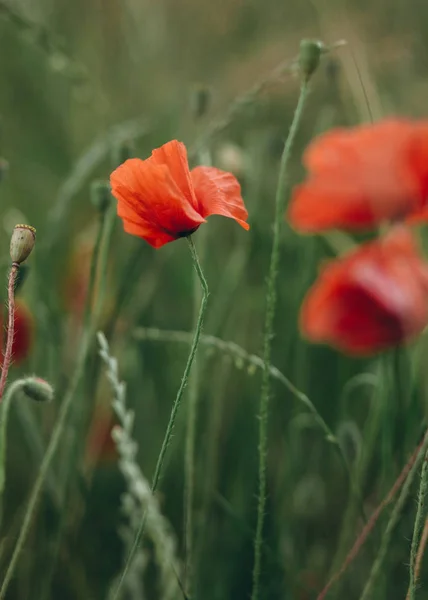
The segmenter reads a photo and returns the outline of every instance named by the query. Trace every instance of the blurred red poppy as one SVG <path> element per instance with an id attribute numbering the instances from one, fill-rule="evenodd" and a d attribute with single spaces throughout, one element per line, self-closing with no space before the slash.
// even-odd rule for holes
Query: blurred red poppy
<path id="1" fill-rule="evenodd" d="M 428 323 L 428 264 L 423 262 L 410 232 L 403 226 L 396 226 L 384 238 L 365 244 L 342 258 L 332 261 L 325 266 L 316 282 L 305 298 L 301 310 L 301 327 L 304 335 L 313 341 L 330 344 L 350 354 L 367 355 L 398 344 L 420 333 Z"/>
<path id="2" fill-rule="evenodd" d="M 231 174 L 212 167 L 196 167 L 190 172 L 185 145 L 174 140 L 153 151 L 151 157 L 145 160 L 129 159 L 115 170 L 110 177 L 112 192 L 118 202 L 118 215 L 122 218 L 126 232 L 144 239 L 154 247 L 158 248 L 176 239 L 190 235 L 213 213 L 235 219 L 243 228 L 250 229 L 246 221 L 248 214 L 241 197 L 240 186 L 235 177 Z"/>
<path id="3" fill-rule="evenodd" d="M 428 213 L 422 213 L 428 203 L 428 121 L 416 121 L 389 119 L 372 125 L 365 125 L 349 129 L 335 129 L 314 140 L 304 153 L 304 162 L 309 172 L 309 177 L 305 182 L 295 188 L 288 212 L 288 217 L 292 225 L 300 231 L 313 232 L 331 229 L 366 230 L 374 227 L 385 221 L 391 221 L 409 218 L 413 220 L 428 219 Z"/>
<path id="4" fill-rule="evenodd" d="M 34 319 L 29 309 L 23 301 L 17 300 L 15 307 L 14 334 L 12 352 L 12 358 L 13 364 L 18 365 L 22 363 L 28 356 L 31 350 L 34 336 Z M 0 330 L 4 333 L 7 323 L 7 316 L 4 306 L 0 306 Z M 0 365 L 3 361 L 4 344 L 3 345 L 3 350 L 0 354 Z M 6 316 L 6 321 L 4 320 Z"/>

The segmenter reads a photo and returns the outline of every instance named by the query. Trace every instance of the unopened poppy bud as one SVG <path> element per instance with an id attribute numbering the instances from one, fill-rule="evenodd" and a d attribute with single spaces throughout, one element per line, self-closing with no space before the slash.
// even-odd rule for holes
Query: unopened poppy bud
<path id="1" fill-rule="evenodd" d="M 192 92 L 190 100 L 191 110 L 193 117 L 196 119 L 203 117 L 208 111 L 210 107 L 211 99 L 211 92 L 209 88 L 205 86 L 201 85 L 199 86 L 195 86 Z"/>
<path id="2" fill-rule="evenodd" d="M 12 262 L 15 263 L 20 264 L 26 260 L 34 247 L 36 236 L 36 228 L 23 224 L 16 225 L 12 234 L 10 245 L 10 254 Z"/>
<path id="3" fill-rule="evenodd" d="M 91 202 L 94 207 L 101 213 L 105 212 L 108 208 L 112 200 L 109 182 L 103 180 L 99 180 L 93 182 L 91 186 Z"/>
<path id="4" fill-rule="evenodd" d="M 318 67 L 320 62 L 321 54 L 325 52 L 326 48 L 323 42 L 317 40 L 303 39 L 300 44 L 299 65 L 300 71 L 305 81 L 308 81 Z"/>
<path id="5" fill-rule="evenodd" d="M 52 386 L 48 382 L 41 378 L 31 376 L 26 378 L 22 382 L 22 391 L 25 396 L 37 402 L 49 402 L 53 399 L 54 393 Z"/>

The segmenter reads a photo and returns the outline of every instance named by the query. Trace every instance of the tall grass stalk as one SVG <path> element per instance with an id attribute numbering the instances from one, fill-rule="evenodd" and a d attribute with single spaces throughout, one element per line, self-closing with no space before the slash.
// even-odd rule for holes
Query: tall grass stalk
<path id="1" fill-rule="evenodd" d="M 0 590 L 0 598 L 4 598 L 7 590 L 16 568 L 22 550 L 28 537 L 41 493 L 62 439 L 78 388 L 85 371 L 86 364 L 96 330 L 96 324 L 93 319 L 90 309 L 90 303 L 93 296 L 97 272 L 96 265 L 108 219 L 105 218 L 101 221 L 93 254 L 85 310 L 84 324 L 73 374 L 59 412 L 58 418 L 44 456 L 34 485 L 32 490 L 16 544 L 3 581 Z M 100 286 L 102 281 L 106 274 L 104 270 L 100 275 Z M 104 247 L 104 251 L 108 252 L 108 247 Z"/>
<path id="2" fill-rule="evenodd" d="M 393 500 L 400 489 L 410 481 L 409 487 L 422 458 L 425 453 L 428 446 L 428 432 L 426 432 L 422 441 L 417 447 L 402 470 L 389 492 L 375 510 L 357 538 L 339 569 L 332 575 L 323 589 L 317 597 L 317 600 L 324 600 L 334 584 L 338 582 L 359 553 L 367 538 L 373 530 L 382 512 Z"/>
<path id="3" fill-rule="evenodd" d="M 410 571 L 409 594 L 410 600 L 415 600 L 418 574 L 416 568 L 418 552 L 418 548 L 420 544 L 421 535 L 426 517 L 425 502 L 428 489 L 428 453 L 427 451 L 422 467 L 421 478 L 418 496 L 418 503 L 411 546 L 410 561 Z"/>
<path id="4" fill-rule="evenodd" d="M 193 369 L 189 379 L 189 388 L 188 397 L 184 470 L 184 486 L 185 490 L 184 497 L 185 553 L 185 586 L 186 592 L 191 598 L 193 591 L 194 565 L 193 555 L 194 551 L 194 514 L 195 492 L 195 465 L 196 435 L 198 411 L 198 399 L 200 379 L 200 372 L 202 367 L 200 357 L 196 357 Z M 194 278 L 194 327 L 197 323 L 199 308 L 202 298 L 202 292 L 198 276 L 195 271 Z M 209 228 L 203 228 L 199 233 L 198 242 L 198 250 L 200 257 L 204 260 Z M 207 148 L 200 150 L 199 163 L 207 166 L 211 166 L 211 155 Z"/>
<path id="5" fill-rule="evenodd" d="M 419 577 L 422 565 L 423 558 L 425 553 L 426 546 L 428 541 L 428 516 L 425 520 L 425 522 L 420 541 L 417 551 L 415 562 L 414 575 L 416 582 Z M 410 600 L 410 586 L 406 596 L 406 600 Z"/>
<path id="6" fill-rule="evenodd" d="M 127 491 L 122 497 L 124 512 L 129 516 L 129 529 L 128 534 L 132 534 L 139 521 L 142 512 L 147 512 L 147 531 L 153 543 L 156 561 L 160 572 L 160 592 L 162 600 L 174 600 L 179 594 L 179 585 L 177 575 L 179 566 L 176 556 L 176 543 L 167 521 L 161 513 L 157 502 L 151 491 L 149 483 L 144 476 L 136 460 L 138 446 L 133 437 L 134 412 L 128 409 L 126 401 L 126 387 L 124 382 L 120 381 L 119 377 L 117 360 L 111 356 L 108 343 L 104 335 L 99 332 L 98 337 L 101 358 L 106 366 L 108 379 L 114 394 L 112 406 L 120 425 L 115 426 L 112 432 L 112 436 L 115 442 L 119 457 L 119 467 L 126 481 Z M 141 566 L 144 561 L 142 555 L 139 561 L 132 564 L 136 569 L 136 580 L 141 579 Z"/>
<path id="7" fill-rule="evenodd" d="M 367 600 L 373 596 L 372 591 L 383 569 L 384 563 L 391 541 L 393 533 L 397 525 L 405 504 L 409 496 L 410 492 L 411 486 L 416 476 L 422 462 L 428 450 L 428 433 L 426 433 L 422 445 L 403 485 L 401 492 L 393 509 L 385 530 L 382 536 L 380 548 L 377 556 L 374 562 L 365 586 L 359 600 Z"/>
<path id="8" fill-rule="evenodd" d="M 278 183 L 275 201 L 275 209 L 274 227 L 272 247 L 267 285 L 265 323 L 263 356 L 264 366 L 259 413 L 259 476 L 257 522 L 254 544 L 254 556 L 252 600 L 258 600 L 260 596 L 260 584 L 262 553 L 263 529 L 265 516 L 267 483 L 266 478 L 267 445 L 268 441 L 268 413 L 270 389 L 270 378 L 269 371 L 271 360 L 271 351 L 277 295 L 276 287 L 278 271 L 281 223 L 284 216 L 288 178 L 287 170 L 290 162 L 292 149 L 301 120 L 308 92 L 308 79 L 304 78 L 301 85 L 299 98 L 287 138 L 285 143 L 280 166 Z"/>
<path id="9" fill-rule="evenodd" d="M 186 364 L 179 389 L 172 407 L 171 413 L 153 476 L 151 488 L 153 494 L 157 490 L 167 450 L 168 449 L 185 388 L 188 382 L 189 375 L 196 356 L 203 325 L 209 293 L 207 283 L 201 267 L 194 243 L 190 235 L 187 239 L 193 262 L 194 267 L 202 288 L 202 299 L 192 344 Z M 121 596 L 122 588 L 127 574 L 137 551 L 144 532 L 146 521 L 146 514 L 144 514 L 137 531 L 133 545 L 126 560 L 114 595 L 112 600 L 118 600 Z"/>
<path id="10" fill-rule="evenodd" d="M 22 385 L 19 380 L 12 383 L 7 389 L 2 403 L 1 410 L 0 435 L 0 527 L 2 523 L 3 513 L 3 498 L 6 482 L 6 456 L 7 434 L 7 428 L 10 405 L 13 398 Z"/>

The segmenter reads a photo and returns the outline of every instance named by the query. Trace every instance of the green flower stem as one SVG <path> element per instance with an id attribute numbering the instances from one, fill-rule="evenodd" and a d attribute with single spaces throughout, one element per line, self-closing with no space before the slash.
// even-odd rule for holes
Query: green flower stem
<path id="1" fill-rule="evenodd" d="M 185 586 L 186 592 L 191 598 L 193 583 L 193 537 L 194 527 L 193 523 L 194 511 L 195 463 L 196 433 L 196 429 L 198 409 L 198 397 L 200 377 L 200 358 L 198 357 L 195 361 L 193 370 L 189 380 L 186 432 L 185 459 L 184 463 L 185 483 L 185 505 L 184 509 L 185 521 Z M 198 315 L 198 306 L 200 306 L 202 299 L 200 286 L 194 285 L 194 293 L 195 323 L 197 323 Z M 200 253 L 204 256 L 204 251 L 206 244 L 206 229 L 202 232 L 202 242 L 199 246 Z M 197 274 L 195 279 L 199 279 Z M 200 282 L 195 281 L 195 284 Z"/>
<path id="2" fill-rule="evenodd" d="M 290 160 L 293 145 L 302 116 L 304 107 L 308 92 L 308 80 L 304 78 L 301 85 L 300 94 L 298 102 L 284 147 L 280 166 L 278 183 L 275 201 L 276 208 L 275 213 L 273 239 L 267 287 L 263 358 L 264 362 L 259 414 L 259 480 L 257 521 L 254 545 L 254 558 L 253 577 L 252 600 L 258 600 L 260 596 L 260 583 L 262 552 L 263 530 L 265 514 L 267 481 L 266 476 L 267 445 L 268 439 L 268 412 L 270 389 L 270 379 L 269 372 L 271 361 L 271 350 L 277 295 L 276 286 L 278 271 L 281 223 L 284 216 L 287 189 L 288 183 L 287 170 Z"/>
<path id="3" fill-rule="evenodd" d="M 416 595 L 417 577 L 416 566 L 418 549 L 422 531 L 426 517 L 425 504 L 425 500 L 428 489 L 428 452 L 427 452 L 422 466 L 421 479 L 418 497 L 418 503 L 411 546 L 410 563 L 409 600 L 415 600 Z"/>
<path id="4" fill-rule="evenodd" d="M 10 407 L 11 402 L 16 392 L 22 385 L 20 381 L 16 381 L 8 386 L 4 395 L 1 407 L 0 438 L 0 525 L 1 525 L 3 514 L 3 497 L 6 481 L 6 456 L 7 434 L 7 426 Z"/>
<path id="5" fill-rule="evenodd" d="M 107 219 L 102 217 L 93 253 L 90 271 L 90 278 L 85 306 L 83 330 L 74 372 L 59 412 L 58 418 L 45 454 L 43 458 L 37 478 L 33 487 L 18 538 L 0 590 L 0 599 L 4 598 L 31 527 L 39 499 L 54 458 L 61 442 L 71 410 L 77 389 L 84 374 L 88 355 L 95 335 L 96 324 L 91 314 L 91 307 L 96 278 L 98 260 L 102 241 Z M 105 271 L 100 272 L 101 278 L 105 277 Z"/>
<path id="6" fill-rule="evenodd" d="M 190 251 L 192 256 L 194 267 L 202 288 L 202 299 L 192 344 L 182 378 L 181 383 L 174 402 L 155 470 L 151 485 L 152 493 L 156 492 L 161 474 L 167 450 L 168 449 L 185 388 L 187 384 L 190 372 L 195 359 L 203 326 L 209 292 L 207 283 L 200 264 L 193 240 L 190 235 L 187 239 Z M 122 587 L 131 564 L 137 551 L 144 532 L 146 518 L 146 514 L 144 514 L 139 527 L 132 547 L 126 560 L 124 567 L 120 576 L 119 582 L 112 600 L 117 600 L 120 598 Z"/>
<path id="7" fill-rule="evenodd" d="M 359 600 L 367 600 L 373 596 L 372 591 L 373 587 L 382 571 L 394 530 L 397 525 L 406 501 L 409 497 L 411 486 L 414 480 L 422 462 L 428 450 L 428 433 L 426 433 L 423 443 L 415 461 L 402 487 L 401 492 L 393 509 L 386 528 L 382 536 L 380 549 L 374 562 L 366 584 Z"/>

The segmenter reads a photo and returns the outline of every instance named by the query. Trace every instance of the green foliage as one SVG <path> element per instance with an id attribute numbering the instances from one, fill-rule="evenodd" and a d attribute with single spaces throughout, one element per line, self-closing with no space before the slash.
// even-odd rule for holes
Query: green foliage
<path id="1" fill-rule="evenodd" d="M 16 223 L 30 223 L 37 228 L 37 242 L 17 294 L 34 315 L 36 335 L 26 363 L 10 367 L 10 383 L 32 372 L 53 384 L 56 399 L 48 404 L 17 402 L 9 413 L 5 488 L 2 499 L 0 570 L 2 583 L 11 558 L 34 483 L 43 464 L 46 478 L 6 599 L 79 600 L 106 598 L 124 563 L 120 499 L 127 489 L 109 445 L 109 428 L 100 435 L 96 424 L 110 408 L 111 392 L 103 372 L 94 335 L 95 327 L 105 333 L 126 385 L 127 408 L 134 413 L 133 435 L 139 446 L 135 459 L 148 481 L 152 478 L 190 344 L 167 333 L 192 332 L 194 285 L 186 243 L 180 240 L 157 251 L 107 221 L 108 257 L 96 243 L 99 214 L 91 203 L 91 182 L 107 179 L 119 156 L 148 156 L 153 148 L 174 137 L 186 142 L 193 165 L 208 148 L 217 167 L 236 169 L 250 217 L 251 232 L 246 233 L 229 220 L 213 217 L 205 227 L 203 269 L 211 289 L 199 357 L 193 524 L 193 600 L 245 599 L 251 592 L 257 505 L 258 423 L 266 284 L 272 241 L 275 191 L 284 138 L 293 116 L 300 81 L 294 75 L 301 37 L 320 37 L 329 45 L 345 37 L 349 45 L 324 55 L 313 82 L 289 167 L 290 186 L 302 178 L 301 153 L 310 139 L 329 127 L 356 123 L 384 113 L 426 114 L 426 6 L 419 1 L 321 2 L 163 0 L 131 2 L 0 2 L 0 273 L 4 282 L 8 268 L 10 231 Z M 300 236 L 282 224 L 272 356 L 266 511 L 261 579 L 262 600 L 312 600 L 343 561 L 363 525 L 361 505 L 367 517 L 379 505 L 420 440 L 426 423 L 426 338 L 406 350 L 368 360 L 353 360 L 328 348 L 312 346 L 299 336 L 299 306 L 322 261 L 332 256 L 347 239 Z M 413 485 L 390 530 L 390 506 L 385 509 L 365 545 L 327 598 L 359 599 L 381 547 L 386 551 L 372 591 L 375 600 L 402 600 L 406 595 L 417 486 Z M 186 393 L 165 460 L 156 500 L 172 528 L 180 563 L 185 563 L 183 454 L 186 442 Z M 105 259 L 104 280 L 95 279 L 89 336 L 80 350 L 85 290 L 94 244 Z M 157 598 L 159 572 L 152 541 L 144 539 L 146 598 Z M 45 455 L 56 420 L 64 414 L 64 400 L 82 409 L 68 421 L 46 468 Z M 195 121 L 190 99 L 196 87 L 210 90 L 210 104 Z M 428 567 L 422 564 L 416 600 L 428 599 Z M 84 356 L 76 380 L 75 359 Z M 384 531 L 392 532 L 386 547 Z"/>

